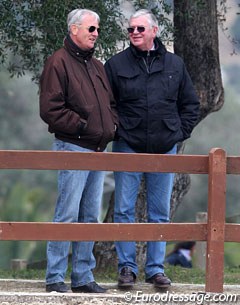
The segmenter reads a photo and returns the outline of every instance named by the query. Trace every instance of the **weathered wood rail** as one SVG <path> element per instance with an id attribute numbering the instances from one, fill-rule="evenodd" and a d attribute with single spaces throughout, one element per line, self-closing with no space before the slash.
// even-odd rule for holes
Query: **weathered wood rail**
<path id="1" fill-rule="evenodd" d="M 226 174 L 240 174 L 240 157 L 227 157 L 225 151 L 219 148 L 213 148 L 208 155 L 176 155 L 101 153 L 60 152 L 48 151 L 0 151 L 0 169 L 19 169 L 46 170 L 67 169 L 117 171 L 162 172 L 168 172 L 198 174 L 208 174 L 209 179 L 208 190 L 208 223 L 195 223 L 143 224 L 115 224 L 111 223 L 97 224 L 90 224 L 35 222 L 0 222 L 0 240 L 63 240 L 86 241 L 90 240 L 101 241 L 162 241 L 194 240 L 207 242 L 205 291 L 210 292 L 223 292 L 224 274 L 224 242 L 240 242 L 240 224 L 225 224 L 226 196 Z"/>

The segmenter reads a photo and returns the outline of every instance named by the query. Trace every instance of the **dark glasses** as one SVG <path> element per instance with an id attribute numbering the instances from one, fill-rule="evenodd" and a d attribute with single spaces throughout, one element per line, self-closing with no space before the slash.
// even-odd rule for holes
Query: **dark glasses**
<path id="1" fill-rule="evenodd" d="M 94 26 L 90 26 L 85 28 L 90 32 L 88 33 L 93 33 L 96 29 L 99 35 L 100 32 L 100 28 L 98 28 Z M 77 27 L 82 27 L 82 25 L 76 24 Z"/>
<path id="2" fill-rule="evenodd" d="M 88 27 L 88 29 L 89 33 L 93 33 L 96 29 L 98 33 L 99 34 L 101 30 L 99 30 L 101 29 L 94 26 L 92 26 Z"/>
<path id="3" fill-rule="evenodd" d="M 128 33 L 132 34 L 132 32 L 133 34 L 136 28 L 138 32 L 141 33 L 145 31 L 145 27 L 143 26 L 139 26 L 135 27 L 128 27 L 127 29 Z"/>

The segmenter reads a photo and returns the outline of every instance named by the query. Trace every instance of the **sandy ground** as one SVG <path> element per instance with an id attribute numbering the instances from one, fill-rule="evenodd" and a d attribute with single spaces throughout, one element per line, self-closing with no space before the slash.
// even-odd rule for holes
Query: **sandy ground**
<path id="1" fill-rule="evenodd" d="M 104 305 L 143 304 L 175 304 L 200 304 L 240 304 L 240 285 L 224 285 L 224 294 L 205 293 L 205 285 L 197 285 L 173 283 L 171 287 L 166 291 L 156 290 L 151 284 L 141 283 L 137 283 L 132 290 L 118 290 L 116 284 L 108 283 L 102 283 L 101 285 L 108 289 L 107 293 L 101 294 L 73 293 L 71 291 L 63 294 L 55 293 L 45 293 L 45 284 L 43 281 L 21 280 L 8 280 L 0 279 L 0 305 L 12 305 L 29 304 L 33 305 L 58 304 L 70 305 L 87 304 Z"/>

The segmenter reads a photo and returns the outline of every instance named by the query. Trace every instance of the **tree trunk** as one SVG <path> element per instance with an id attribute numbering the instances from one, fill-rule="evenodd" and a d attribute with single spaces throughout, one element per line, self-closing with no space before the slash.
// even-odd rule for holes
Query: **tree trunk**
<path id="1" fill-rule="evenodd" d="M 201 104 L 201 113 L 198 121 L 203 120 L 206 116 L 212 112 L 217 111 L 221 108 L 224 102 L 224 93 L 221 76 L 221 72 L 219 56 L 218 29 L 217 6 L 217 0 L 204 0 L 194 1 L 188 0 L 184 1 L 178 0 L 174 0 L 174 52 L 183 58 L 194 85 Z M 183 197 L 187 192 L 190 187 L 190 179 L 189 175 L 182 175 L 176 174 L 176 180 L 172 196 L 171 207 L 171 220 L 177 208 L 180 204 Z M 183 145 L 178 152 L 181 153 L 185 150 Z"/>
<path id="2" fill-rule="evenodd" d="M 193 82 L 200 100 L 201 106 L 201 114 L 199 120 L 200 121 L 210 113 L 219 110 L 223 104 L 224 98 L 219 58 L 218 32 L 217 11 L 217 7 L 216 0 L 208 0 L 191 1 L 174 0 L 174 26 L 175 30 L 174 41 L 174 52 L 182 57 Z M 190 177 L 186 174 L 176 174 L 174 186 L 171 201 L 171 219 L 173 219 L 174 215 L 184 196 L 188 191 L 190 187 Z M 98 259 L 98 268 L 106 268 L 110 265 L 116 266 L 116 255 L 113 243 L 97 243 L 95 249 L 95 254 Z M 136 222 L 146 222 L 146 206 L 145 185 L 143 181 L 141 187 L 136 205 Z M 137 259 L 140 268 L 144 264 L 146 252 L 145 243 L 138 243 L 137 252 Z M 113 199 L 110 206 L 105 222 L 112 222 L 113 206 Z M 184 142 L 178 146 L 178 153 L 183 153 L 184 149 Z"/>
<path id="3" fill-rule="evenodd" d="M 217 7 L 217 0 L 204 0 L 194 1 L 188 0 L 184 1 L 180 0 L 174 0 L 174 27 L 175 31 L 174 40 L 174 52 L 182 57 L 190 74 L 201 102 L 201 112 L 200 121 L 211 112 L 218 111 L 222 106 L 224 102 L 224 93 L 222 83 L 219 56 L 218 30 Z"/>

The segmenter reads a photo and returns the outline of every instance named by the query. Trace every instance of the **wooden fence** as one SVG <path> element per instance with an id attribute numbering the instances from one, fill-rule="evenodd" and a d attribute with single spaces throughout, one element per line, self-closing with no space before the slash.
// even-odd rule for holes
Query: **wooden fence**
<path id="1" fill-rule="evenodd" d="M 224 242 L 240 242 L 240 224 L 225 224 L 226 194 L 226 174 L 240 174 L 240 157 L 227 157 L 224 150 L 217 148 L 212 148 L 208 155 L 165 155 L 149 154 L 93 153 L 42 151 L 0 151 L 0 169 L 19 169 L 46 170 L 67 169 L 117 171 L 160 172 L 168 172 L 198 174 L 208 174 L 209 179 L 208 188 L 208 223 L 178 223 L 158 224 L 146 223 L 126 224 L 110 223 L 90 224 L 35 222 L 0 222 L 0 240 L 63 240 L 86 241 L 92 240 L 99 241 L 170 241 L 191 240 L 207 242 L 205 292 L 223 292 L 224 274 Z"/>

